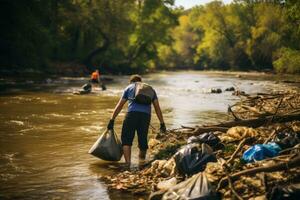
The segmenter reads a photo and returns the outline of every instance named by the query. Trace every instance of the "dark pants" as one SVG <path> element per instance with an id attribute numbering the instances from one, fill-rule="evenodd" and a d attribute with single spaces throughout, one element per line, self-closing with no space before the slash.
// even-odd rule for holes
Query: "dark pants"
<path id="1" fill-rule="evenodd" d="M 138 142 L 140 150 L 147 150 L 148 148 L 148 143 L 147 139 L 149 126 L 150 125 L 151 115 L 146 113 L 140 112 L 130 112 L 126 114 L 123 124 L 122 131 L 121 135 L 122 145 L 125 145 L 132 146 L 132 142 L 134 138 L 135 134 L 135 131 L 137 131 L 138 138 Z"/>
<path id="2" fill-rule="evenodd" d="M 99 83 L 98 79 L 91 79 L 91 82 L 94 83 Z"/>

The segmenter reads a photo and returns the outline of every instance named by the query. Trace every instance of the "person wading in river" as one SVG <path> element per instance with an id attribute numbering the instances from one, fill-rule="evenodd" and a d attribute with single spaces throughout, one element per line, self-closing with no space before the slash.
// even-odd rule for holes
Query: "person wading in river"
<path id="1" fill-rule="evenodd" d="M 103 81 L 100 76 L 99 70 L 95 70 L 91 75 L 91 82 L 94 84 L 99 84 L 100 87 L 101 85 L 102 90 L 106 90 L 106 87 Z"/>
<path id="2" fill-rule="evenodd" d="M 111 118 L 107 127 L 109 130 L 113 129 L 115 119 L 122 109 L 124 104 L 128 101 L 128 111 L 123 122 L 122 130 L 121 134 L 121 138 L 123 149 L 124 156 L 126 164 L 130 165 L 131 159 L 131 148 L 135 133 L 136 130 L 138 137 L 139 153 L 139 159 L 145 159 L 148 146 L 147 136 L 150 123 L 151 115 L 151 104 L 153 104 L 156 114 L 160 122 L 160 130 L 162 133 L 166 132 L 166 127 L 163 118 L 159 103 L 155 90 L 150 86 L 146 84 L 142 83 L 142 78 L 138 75 L 132 75 L 130 78 L 130 83 L 125 89 L 121 98 L 115 108 Z"/>

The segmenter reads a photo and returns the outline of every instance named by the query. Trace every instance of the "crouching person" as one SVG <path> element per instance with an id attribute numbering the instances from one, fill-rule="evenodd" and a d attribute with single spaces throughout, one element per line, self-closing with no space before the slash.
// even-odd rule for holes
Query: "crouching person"
<path id="1" fill-rule="evenodd" d="M 113 129 L 114 125 L 114 121 L 122 109 L 124 104 L 128 101 L 128 111 L 123 122 L 122 130 L 121 134 L 121 138 L 123 149 L 124 157 L 127 164 L 130 165 L 131 159 L 131 148 L 134 137 L 137 131 L 139 150 L 139 159 L 145 159 L 148 146 L 148 141 L 147 139 L 151 116 L 151 104 L 153 104 L 156 114 L 160 122 L 160 131 L 164 133 L 166 129 L 159 103 L 155 90 L 150 86 L 142 82 L 141 76 L 137 75 L 132 75 L 130 78 L 130 83 L 125 89 L 121 98 L 115 108 L 111 118 L 107 127 L 109 129 Z"/>

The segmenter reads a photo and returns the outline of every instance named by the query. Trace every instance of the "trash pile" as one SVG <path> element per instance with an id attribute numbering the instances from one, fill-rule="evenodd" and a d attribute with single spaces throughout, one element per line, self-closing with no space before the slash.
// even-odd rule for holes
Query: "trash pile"
<path id="1" fill-rule="evenodd" d="M 192 127 L 183 127 L 178 129 L 170 130 L 164 135 L 159 134 L 149 141 L 150 151 L 153 159 L 141 170 L 126 171 L 110 176 L 103 177 L 109 188 L 140 194 L 149 195 L 149 199 L 161 199 L 165 200 L 182 199 L 270 199 L 296 199 L 300 193 L 300 95 L 296 91 L 286 93 L 247 95 L 241 95 L 241 102 L 229 107 L 228 111 L 233 117 L 232 121 L 211 125 Z"/>

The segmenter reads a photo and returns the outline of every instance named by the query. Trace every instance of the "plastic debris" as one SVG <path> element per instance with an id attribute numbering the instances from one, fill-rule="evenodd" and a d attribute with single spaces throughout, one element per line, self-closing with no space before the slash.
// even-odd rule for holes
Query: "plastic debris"
<path id="1" fill-rule="evenodd" d="M 277 156 L 278 154 L 281 150 L 280 146 L 276 143 L 272 142 L 271 143 L 263 144 L 257 144 L 251 147 L 247 150 L 244 153 L 242 158 L 247 162 L 251 162 L 263 160 L 266 158 Z"/>
<path id="2" fill-rule="evenodd" d="M 157 184 L 157 188 L 161 190 L 167 190 L 171 188 L 171 187 L 176 185 L 177 184 L 177 180 L 174 176 L 173 178 L 163 181 L 162 181 Z"/>
<path id="3" fill-rule="evenodd" d="M 122 148 L 121 144 L 114 130 L 106 130 L 99 138 L 91 148 L 88 153 L 89 153 L 101 159 L 108 161 L 119 161 L 123 155 Z"/>
<path id="4" fill-rule="evenodd" d="M 227 132 L 228 133 L 221 136 L 220 137 L 221 141 L 224 142 L 230 142 L 240 140 L 246 137 L 255 137 L 259 134 L 258 133 L 255 129 L 246 127 L 238 126 L 230 128 Z"/>
<path id="5" fill-rule="evenodd" d="M 220 142 L 220 140 L 216 135 L 215 136 L 213 132 L 207 132 L 209 133 L 204 133 L 198 136 L 192 136 L 188 138 L 187 142 L 188 144 L 193 143 L 201 143 L 199 144 L 205 143 L 209 145 L 209 146 L 213 148 L 217 146 Z"/>
<path id="6" fill-rule="evenodd" d="M 183 199 L 190 200 L 195 199 L 208 200 L 219 199 L 219 198 L 214 192 L 205 174 L 206 173 L 200 173 L 196 174 L 190 178 L 172 187 L 163 195 L 162 200 L 179 200 Z"/>
<path id="7" fill-rule="evenodd" d="M 174 158 L 176 163 L 176 167 L 179 173 L 183 175 L 192 175 L 199 172 L 204 170 L 208 162 L 215 162 L 217 161 L 215 156 L 213 153 L 213 151 L 210 146 L 206 144 L 202 144 L 201 147 L 197 144 L 189 144 L 184 146 L 175 154 Z"/>
<path id="8" fill-rule="evenodd" d="M 300 140 L 297 133 L 292 132 L 282 132 L 277 134 L 273 141 L 277 143 L 282 149 L 290 148 L 296 145 L 300 142 Z"/>

